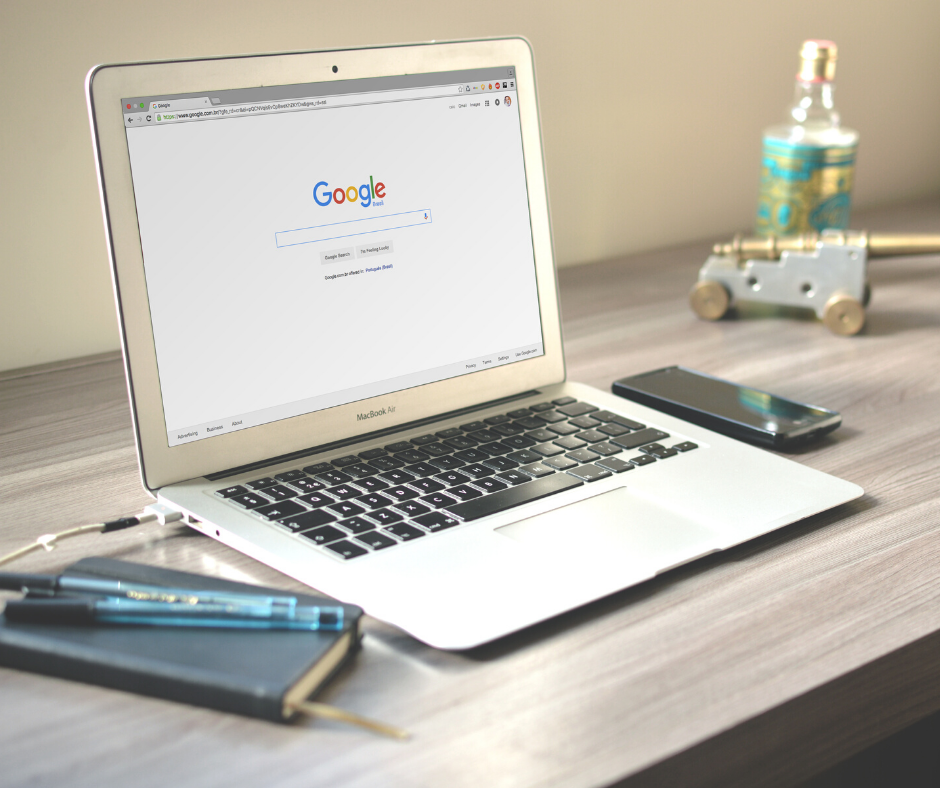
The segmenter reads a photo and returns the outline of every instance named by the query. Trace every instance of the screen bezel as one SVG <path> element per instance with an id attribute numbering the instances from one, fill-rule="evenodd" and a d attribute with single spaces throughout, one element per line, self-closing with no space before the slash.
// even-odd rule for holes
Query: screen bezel
<path id="1" fill-rule="evenodd" d="M 91 69 L 85 82 L 91 128 L 97 158 L 99 186 L 143 484 L 149 491 L 173 483 L 343 440 L 364 432 L 355 415 L 368 408 L 385 407 L 388 414 L 369 429 L 386 429 L 563 381 L 565 373 L 547 191 L 542 153 L 533 56 L 528 42 L 521 38 L 502 39 L 361 49 L 101 66 Z M 495 67 L 512 65 L 515 69 L 543 341 L 544 355 L 494 368 L 172 447 L 168 445 L 121 100 L 124 96 L 181 94 L 281 84 L 294 84 Z M 180 314 L 180 320 L 199 320 L 198 307 Z"/>

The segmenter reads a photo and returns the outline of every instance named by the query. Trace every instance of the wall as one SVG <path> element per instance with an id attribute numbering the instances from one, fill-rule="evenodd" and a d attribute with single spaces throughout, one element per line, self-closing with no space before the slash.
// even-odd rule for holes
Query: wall
<path id="1" fill-rule="evenodd" d="M 422 0 L 375 2 L 155 0 L 78 2 L 3 0 L 0 4 L 0 217 L 0 370 L 115 349 L 118 341 L 82 86 L 85 73 L 95 63 L 517 34 L 528 36 L 535 50 L 557 257 L 561 265 L 584 263 L 699 238 L 724 236 L 751 225 L 757 188 L 760 129 L 779 120 L 790 99 L 800 43 L 805 37 L 830 37 L 840 45 L 838 100 L 846 123 L 863 132 L 855 197 L 857 206 L 894 202 L 940 192 L 940 104 L 938 100 L 940 5 L 936 0 L 897 0 L 890 4 L 868 0 L 792 0 L 786 4 L 744 0 L 668 2 L 526 2 L 522 0 L 483 0 L 465 5 Z"/>

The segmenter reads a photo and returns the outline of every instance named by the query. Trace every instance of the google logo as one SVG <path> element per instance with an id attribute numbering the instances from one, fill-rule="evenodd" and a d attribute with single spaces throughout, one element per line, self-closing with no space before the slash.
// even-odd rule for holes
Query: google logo
<path id="1" fill-rule="evenodd" d="M 371 205 L 373 198 L 383 199 L 385 195 L 385 184 L 381 182 L 374 183 L 371 175 L 368 182 L 358 187 L 350 186 L 345 189 L 339 187 L 330 191 L 328 182 L 322 180 L 316 184 L 313 190 L 313 197 L 318 206 L 325 207 L 331 203 L 340 204 L 347 202 L 353 203 L 359 201 L 362 207 L 367 207 Z"/>

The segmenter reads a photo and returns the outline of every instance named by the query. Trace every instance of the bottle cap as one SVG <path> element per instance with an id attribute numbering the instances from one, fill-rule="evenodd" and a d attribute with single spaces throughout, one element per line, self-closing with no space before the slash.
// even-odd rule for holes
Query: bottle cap
<path id="1" fill-rule="evenodd" d="M 807 40 L 803 44 L 800 54 L 801 62 L 798 78 L 805 82 L 817 82 L 832 81 L 834 77 L 837 54 L 837 47 L 834 42 L 826 40 Z"/>

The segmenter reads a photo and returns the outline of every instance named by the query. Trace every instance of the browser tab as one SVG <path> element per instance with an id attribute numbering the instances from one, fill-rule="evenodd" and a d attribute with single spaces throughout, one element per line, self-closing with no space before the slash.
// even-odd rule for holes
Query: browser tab
<path id="1" fill-rule="evenodd" d="M 209 97 L 201 97 L 197 98 L 191 98 L 168 100 L 152 101 L 150 104 L 151 111 L 168 111 L 194 109 L 204 107 L 210 107 L 211 103 Z"/>

